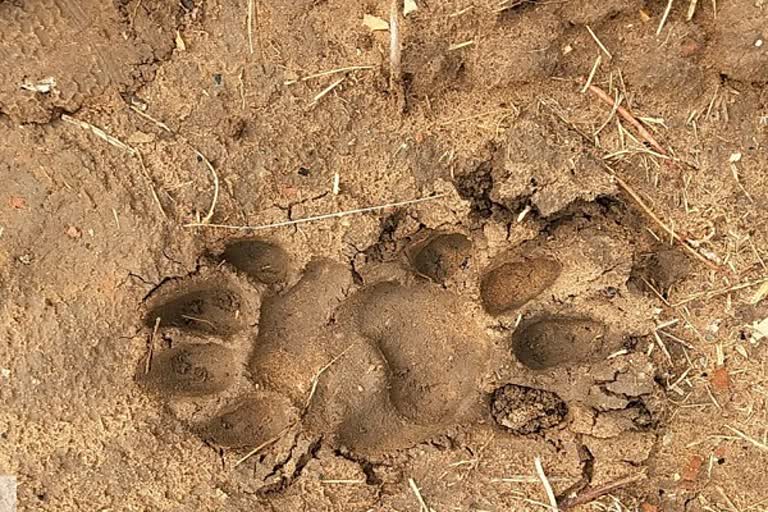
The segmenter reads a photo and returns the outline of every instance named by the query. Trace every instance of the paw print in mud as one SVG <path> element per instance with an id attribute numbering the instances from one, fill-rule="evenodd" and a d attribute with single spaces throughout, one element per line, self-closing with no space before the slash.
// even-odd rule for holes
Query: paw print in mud
<path id="1" fill-rule="evenodd" d="M 228 245 L 219 258 L 193 275 L 164 285 L 147 301 L 146 326 L 163 332 L 172 342 L 170 347 L 155 353 L 148 365 L 141 365 L 136 376 L 145 388 L 166 400 L 194 405 L 174 408 L 191 429 L 215 445 L 244 450 L 260 446 L 297 424 L 330 439 L 352 452 L 377 453 L 407 447 L 439 433 L 443 427 L 465 422 L 477 415 L 483 404 L 480 382 L 488 363 L 488 342 L 468 316 L 460 298 L 427 281 L 408 286 L 389 281 L 356 288 L 350 268 L 328 259 L 312 259 L 300 273 L 293 270 L 288 253 L 265 241 L 241 240 Z M 440 266 L 440 261 L 431 261 L 427 267 Z"/>
<path id="2" fill-rule="evenodd" d="M 354 457 L 380 458 L 457 429 L 485 422 L 510 435 L 540 435 L 550 429 L 563 429 L 573 422 L 572 406 L 597 413 L 635 409 L 653 389 L 642 382 L 628 392 L 616 383 L 626 374 L 634 375 L 636 365 L 605 362 L 605 356 L 621 347 L 623 336 L 603 320 L 607 306 L 579 315 L 559 297 L 584 294 L 591 269 L 561 257 L 573 248 L 573 240 L 541 244 L 534 240 L 479 264 L 470 238 L 460 233 L 432 233 L 407 242 L 396 264 L 400 272 L 378 272 L 390 279 L 369 279 L 374 273 L 353 276 L 351 266 L 317 257 L 298 270 L 285 250 L 269 241 L 250 239 L 233 241 L 189 276 L 165 282 L 146 300 L 143 320 L 148 332 L 156 331 L 167 342 L 139 362 L 135 378 L 146 391 L 162 400 L 180 422 L 210 445 L 233 452 L 243 464 L 287 436 L 304 436 L 308 453 L 322 445 Z M 598 267 L 607 264 L 600 255 L 591 262 Z M 301 474 L 300 460 L 288 480 Z M 493 333 L 500 324 L 508 326 L 495 338 Z M 590 368 L 581 373 L 573 367 Z"/>

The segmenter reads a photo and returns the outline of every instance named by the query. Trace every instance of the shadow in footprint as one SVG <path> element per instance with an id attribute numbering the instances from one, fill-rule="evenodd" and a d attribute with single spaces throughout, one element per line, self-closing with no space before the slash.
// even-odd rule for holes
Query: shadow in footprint
<path id="1" fill-rule="evenodd" d="M 163 325 L 177 327 L 191 331 L 212 334 L 232 334 L 240 330 L 244 326 L 238 318 L 241 304 L 238 296 L 233 291 L 212 287 L 188 292 L 152 309 L 146 317 L 145 322 L 147 326 L 153 326 L 159 317 Z"/>
<path id="2" fill-rule="evenodd" d="M 516 331 L 512 336 L 511 345 L 512 350 L 519 361 L 530 369 L 541 370 L 561 365 L 574 364 L 590 360 L 603 354 L 607 343 L 606 337 L 607 329 L 605 325 L 590 319 L 582 318 L 558 317 L 535 318 Z"/>
<path id="3" fill-rule="evenodd" d="M 251 278 L 266 285 L 272 285 L 284 283 L 287 279 L 291 268 L 291 258 L 281 247 L 264 241 L 247 239 L 230 242 L 220 256 L 220 260 L 228 263 Z"/>

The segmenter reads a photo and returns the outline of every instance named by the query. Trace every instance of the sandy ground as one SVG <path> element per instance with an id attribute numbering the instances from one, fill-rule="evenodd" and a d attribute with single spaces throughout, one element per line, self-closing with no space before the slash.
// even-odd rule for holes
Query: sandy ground
<path id="1" fill-rule="evenodd" d="M 0 472 L 18 479 L 19 510 L 205 510 L 476 511 L 545 510 L 549 505 L 545 481 L 562 510 L 768 511 L 768 388 L 766 382 L 768 199 L 768 3 L 761 0 L 415 1 L 416 11 L 397 14 L 402 71 L 392 72 L 390 3 L 312 0 L 290 2 L 181 0 L 51 1 L 0 0 Z"/>

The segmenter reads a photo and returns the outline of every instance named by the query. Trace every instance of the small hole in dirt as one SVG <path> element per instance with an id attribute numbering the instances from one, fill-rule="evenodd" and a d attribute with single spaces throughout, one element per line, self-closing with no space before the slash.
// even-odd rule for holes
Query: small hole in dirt
<path id="1" fill-rule="evenodd" d="M 381 478 L 376 474 L 374 466 L 369 462 L 365 462 L 360 465 L 365 475 L 367 485 L 380 485 L 382 482 Z"/>
<path id="2" fill-rule="evenodd" d="M 424 275 L 436 282 L 441 283 L 468 265 L 472 243 L 463 235 L 455 233 L 452 234 L 443 234 L 432 237 L 426 244 L 421 247 L 413 257 L 413 265 L 419 273 Z"/>
<path id="3" fill-rule="evenodd" d="M 309 176 L 311 172 L 310 169 L 302 166 L 302 167 L 299 168 L 298 173 L 300 176 L 307 177 Z"/>
<path id="4" fill-rule="evenodd" d="M 470 201 L 472 211 L 481 218 L 490 218 L 493 212 L 492 209 L 493 204 L 490 198 L 490 194 L 493 188 L 492 165 L 491 161 L 485 161 L 478 165 L 474 171 L 456 177 L 455 185 L 458 192 L 461 197 Z"/>
<path id="5" fill-rule="evenodd" d="M 268 285 L 277 284 L 286 281 L 291 265 L 291 258 L 281 247 L 261 240 L 250 240 L 246 239 L 230 242 L 220 256 L 220 260 L 226 261 L 239 270 L 255 280 Z"/>
<path id="6" fill-rule="evenodd" d="M 518 435 L 527 435 L 537 433 L 552 428 L 563 422 L 567 415 L 568 408 L 565 402 L 555 393 L 541 389 L 512 384 L 507 384 L 495 390 L 491 399 L 491 412 L 496 423 Z"/>

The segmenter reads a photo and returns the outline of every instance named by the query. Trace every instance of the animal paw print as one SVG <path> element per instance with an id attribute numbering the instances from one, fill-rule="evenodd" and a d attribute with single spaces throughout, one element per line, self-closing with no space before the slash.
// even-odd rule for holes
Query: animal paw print
<path id="1" fill-rule="evenodd" d="M 302 270 L 294 267 L 291 256 L 279 246 L 264 240 L 238 240 L 230 243 L 192 275 L 165 283 L 147 299 L 144 322 L 148 330 L 155 330 L 167 343 L 139 364 L 136 380 L 150 393 L 159 397 L 188 428 L 208 443 L 240 453 L 241 461 L 293 431 L 310 438 L 310 452 L 322 443 L 341 453 L 376 459 L 436 437 L 458 427 L 485 423 L 510 434 L 531 436 L 567 427 L 583 434 L 582 420 L 574 414 L 604 414 L 604 420 L 584 423 L 590 425 L 617 421 L 616 432 L 636 416 L 641 424 L 648 415 L 643 399 L 653 392 L 653 368 L 637 353 L 632 360 L 605 358 L 623 345 L 626 314 L 615 313 L 639 307 L 632 297 L 606 299 L 607 285 L 625 279 L 632 270 L 631 252 L 594 251 L 583 231 L 525 243 L 481 262 L 469 237 L 459 233 L 433 233 L 408 242 L 397 254 L 396 271 L 386 262 L 371 263 L 385 270 L 353 275 L 352 268 L 329 259 L 314 258 Z M 488 333 L 499 327 L 502 334 L 495 339 Z M 611 326 L 609 318 L 622 320 Z"/>
<path id="2" fill-rule="evenodd" d="M 387 281 L 364 287 L 355 287 L 350 268 L 328 259 L 313 259 L 299 273 L 292 267 L 290 255 L 274 244 L 256 240 L 235 241 L 193 275 L 164 284 L 146 303 L 145 326 L 156 329 L 170 345 L 139 365 L 137 380 L 151 393 L 160 397 L 190 429 L 215 446 L 243 450 L 266 445 L 292 427 L 301 428 L 354 453 L 376 454 L 407 447 L 478 415 L 484 404 L 480 383 L 488 362 L 488 341 L 468 315 L 462 299 L 425 279 L 408 285 Z M 447 275 L 455 262 L 444 259 L 438 246 L 416 261 L 416 273 Z"/>

